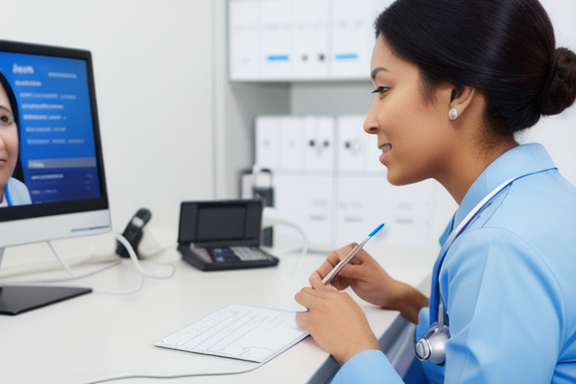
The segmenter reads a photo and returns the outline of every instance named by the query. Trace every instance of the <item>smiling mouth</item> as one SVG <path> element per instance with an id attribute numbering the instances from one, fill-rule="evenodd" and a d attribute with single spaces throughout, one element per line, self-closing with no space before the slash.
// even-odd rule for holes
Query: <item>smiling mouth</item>
<path id="1" fill-rule="evenodd" d="M 385 153 L 391 150 L 392 149 L 392 145 L 389 143 L 383 145 L 379 148 L 381 149 L 383 153 Z"/>

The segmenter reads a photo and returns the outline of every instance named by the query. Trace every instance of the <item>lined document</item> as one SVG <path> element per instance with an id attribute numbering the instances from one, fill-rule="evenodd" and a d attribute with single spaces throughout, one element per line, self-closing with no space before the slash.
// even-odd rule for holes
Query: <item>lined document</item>
<path id="1" fill-rule="evenodd" d="M 309 333 L 297 325 L 295 319 L 295 312 L 276 309 L 233 304 L 211 314 L 162 339 L 154 344 L 157 346 L 191 352 L 232 358 L 260 363 L 266 362 L 294 345 L 309 335 Z"/>

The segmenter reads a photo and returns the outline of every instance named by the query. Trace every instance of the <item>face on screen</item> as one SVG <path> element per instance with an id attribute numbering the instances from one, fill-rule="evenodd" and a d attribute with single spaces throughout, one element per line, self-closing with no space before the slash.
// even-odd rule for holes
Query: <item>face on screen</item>
<path id="1" fill-rule="evenodd" d="M 18 111 L 19 124 L 10 124 L 16 116 L 11 115 L 9 92 L 2 92 L 2 139 L 10 129 L 9 148 L 7 139 L 0 149 L 0 158 L 6 158 L 6 163 L 0 166 L 0 187 L 4 188 L 10 177 L 14 177 L 6 193 L 8 206 L 69 201 L 83 199 L 99 198 L 101 194 L 89 85 L 89 76 L 86 62 L 80 59 L 0 51 L 0 69 L 12 91 Z"/>
<path id="2" fill-rule="evenodd" d="M 2 197 L 2 201 L 4 200 L 3 191 L 14 170 L 18 157 L 18 138 L 17 127 L 14 120 L 12 111 L 8 97 L 2 85 L 0 83 L 0 196 Z"/>

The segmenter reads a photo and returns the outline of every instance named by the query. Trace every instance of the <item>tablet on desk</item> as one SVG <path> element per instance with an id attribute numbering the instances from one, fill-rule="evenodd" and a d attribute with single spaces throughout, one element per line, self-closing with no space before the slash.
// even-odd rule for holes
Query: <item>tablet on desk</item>
<path id="1" fill-rule="evenodd" d="M 186 262 L 203 271 L 208 271 L 265 267 L 278 265 L 279 259 L 260 248 L 260 244 L 263 200 L 259 199 L 244 199 L 240 200 L 225 200 L 185 202 L 181 203 L 178 248 Z"/>

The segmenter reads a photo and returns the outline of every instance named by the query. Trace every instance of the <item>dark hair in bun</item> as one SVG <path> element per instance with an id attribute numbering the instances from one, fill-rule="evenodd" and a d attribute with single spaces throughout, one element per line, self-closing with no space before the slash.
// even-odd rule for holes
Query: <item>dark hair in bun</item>
<path id="1" fill-rule="evenodd" d="M 560 113 L 565 109 L 571 106 L 576 98 L 576 54 L 565 48 L 559 48 L 555 50 L 550 69 L 541 94 L 540 105 L 542 115 L 555 115 Z"/>
<path id="2" fill-rule="evenodd" d="M 573 104 L 576 97 L 576 54 L 565 48 L 556 49 L 554 31 L 548 15 L 538 0 L 397 0 L 380 15 L 375 22 L 376 34 L 382 33 L 392 50 L 400 57 L 417 65 L 420 69 L 425 92 L 429 97 L 436 84 L 446 81 L 458 87 L 469 86 L 484 92 L 487 100 L 486 117 L 489 124 L 498 134 L 509 135 L 532 126 L 538 122 L 541 116 L 558 114 Z"/>

